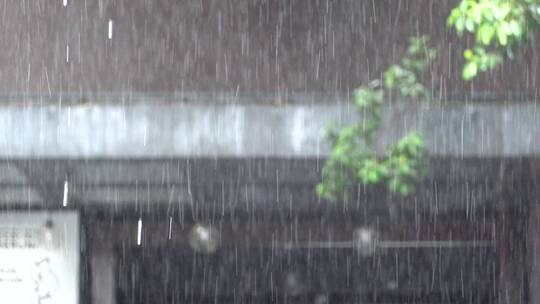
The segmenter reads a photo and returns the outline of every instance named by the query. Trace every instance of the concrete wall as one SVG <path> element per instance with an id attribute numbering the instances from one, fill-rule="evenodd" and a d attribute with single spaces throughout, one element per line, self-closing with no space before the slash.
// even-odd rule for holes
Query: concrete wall
<path id="1" fill-rule="evenodd" d="M 303 105 L 282 107 L 245 105 L 212 106 L 208 105 L 143 105 L 131 106 L 86 104 L 88 105 L 26 107 L 10 106 L 0 107 L 0 158 L 153 158 L 176 157 L 273 157 L 318 158 L 328 155 L 329 149 L 324 130 L 328 121 L 334 121 L 339 125 L 345 125 L 356 117 L 352 105 Z M 537 155 L 540 151 L 540 123 L 538 106 L 534 104 L 465 104 L 446 106 L 401 103 L 389 106 L 384 110 L 383 125 L 376 144 L 381 151 L 408 131 L 415 130 L 424 135 L 428 149 L 433 156 L 468 157 L 505 157 Z"/>

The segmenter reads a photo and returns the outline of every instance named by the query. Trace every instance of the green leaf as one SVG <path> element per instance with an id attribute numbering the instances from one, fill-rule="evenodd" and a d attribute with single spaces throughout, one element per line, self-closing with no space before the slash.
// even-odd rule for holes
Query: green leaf
<path id="1" fill-rule="evenodd" d="M 398 178 L 394 177 L 388 181 L 388 188 L 389 188 L 391 192 L 397 192 L 400 185 Z"/>
<path id="2" fill-rule="evenodd" d="M 466 49 L 464 52 L 464 58 L 469 61 L 472 60 L 473 56 L 474 56 L 473 52 L 469 49 Z"/>
<path id="3" fill-rule="evenodd" d="M 504 24 L 498 27 L 497 30 L 497 34 L 498 40 L 500 45 L 505 46 L 507 45 L 508 41 L 508 35 L 506 23 L 504 23 Z"/>
<path id="4" fill-rule="evenodd" d="M 469 61 L 471 62 L 466 63 L 463 70 L 463 74 L 462 75 L 465 80 L 469 80 L 473 78 L 477 75 L 478 69 L 477 63 L 473 61 Z"/>
<path id="5" fill-rule="evenodd" d="M 369 172 L 368 176 L 368 180 L 369 182 L 374 184 L 379 182 L 380 177 L 377 171 L 375 170 L 373 170 Z"/>
<path id="6" fill-rule="evenodd" d="M 473 32 L 475 28 L 475 26 L 473 20 L 469 19 L 466 19 L 465 22 L 465 27 L 469 32 Z"/>
<path id="7" fill-rule="evenodd" d="M 316 194 L 319 196 L 323 196 L 325 192 L 325 189 L 324 184 L 320 183 L 318 185 L 317 183 L 316 190 Z"/>
<path id="8" fill-rule="evenodd" d="M 400 184 L 399 187 L 399 193 L 403 196 L 404 196 L 408 195 L 412 193 L 413 189 L 410 185 L 404 184 Z"/>
<path id="9" fill-rule="evenodd" d="M 478 4 L 471 9 L 472 20 L 473 19 L 476 24 L 480 24 L 482 20 L 482 10 L 480 6 Z"/>
<path id="10" fill-rule="evenodd" d="M 509 28 L 511 33 L 515 36 L 520 37 L 523 33 L 523 29 L 521 25 L 515 20 L 511 20 L 509 23 Z"/>
<path id="11" fill-rule="evenodd" d="M 459 33 L 457 34 L 462 34 L 464 32 L 465 26 L 465 22 L 462 18 L 456 20 L 455 25 L 456 31 Z"/>
<path id="12" fill-rule="evenodd" d="M 495 30 L 493 26 L 484 24 L 482 25 L 481 25 L 477 32 L 477 40 L 481 43 L 486 46 L 490 44 L 495 34 Z"/>

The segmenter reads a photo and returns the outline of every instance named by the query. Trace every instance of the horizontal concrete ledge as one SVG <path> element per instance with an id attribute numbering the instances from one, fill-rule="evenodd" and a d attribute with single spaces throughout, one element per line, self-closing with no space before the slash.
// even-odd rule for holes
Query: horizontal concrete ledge
<path id="1" fill-rule="evenodd" d="M 327 104 L 282 106 L 242 105 L 215 105 L 141 104 L 130 106 L 86 103 L 79 105 L 17 106 L 0 106 L 0 158 L 155 158 L 178 157 L 256 157 L 315 158 L 328 156 L 329 150 L 324 131 L 326 123 L 333 121 L 340 125 L 346 125 L 355 119 L 355 110 L 351 104 Z M 509 157 L 538 155 L 540 151 L 540 126 L 539 107 L 534 103 L 433 105 L 427 104 L 398 103 L 385 107 L 382 127 L 376 145 L 379 152 L 407 132 L 415 130 L 423 134 L 430 152 L 435 156 L 470 157 Z"/>
<path id="2" fill-rule="evenodd" d="M 246 218 L 253 216 L 308 216 L 323 215 L 327 219 L 332 213 L 341 219 L 345 214 L 356 215 L 367 212 L 380 215 L 397 214 L 413 214 L 420 212 L 439 215 L 465 211 L 468 216 L 485 216 L 496 209 L 500 201 L 501 181 L 509 186 L 508 195 L 513 198 L 517 209 L 525 199 L 530 161 L 522 158 L 503 159 L 451 158 L 430 159 L 429 174 L 418 186 L 414 196 L 403 198 L 389 195 L 382 187 L 359 188 L 358 198 L 349 204 L 332 204 L 317 197 L 314 188 L 321 178 L 322 160 L 293 158 L 285 159 L 252 158 L 216 159 L 199 158 L 195 159 L 63 160 L 0 160 L 0 209 L 47 209 L 70 208 L 83 209 L 87 212 L 103 212 L 122 216 L 128 213 L 136 217 L 142 213 L 149 214 L 180 213 L 187 218 L 221 215 Z M 501 170 L 508 173 L 504 180 L 500 179 Z"/>

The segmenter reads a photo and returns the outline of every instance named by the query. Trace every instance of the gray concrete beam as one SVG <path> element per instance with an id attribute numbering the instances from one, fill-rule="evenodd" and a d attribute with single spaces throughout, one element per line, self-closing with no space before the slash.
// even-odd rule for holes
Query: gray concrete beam
<path id="1" fill-rule="evenodd" d="M 151 104 L 131 106 L 86 104 L 82 105 L 29 107 L 7 106 L 0 107 L 0 158 L 105 158 L 234 157 L 318 158 L 328 155 L 329 147 L 324 135 L 324 128 L 328 121 L 334 121 L 339 125 L 345 125 L 355 119 L 355 110 L 350 104 L 332 105 L 259 106 L 253 105 L 177 105 Z M 376 145 L 380 151 L 408 131 L 417 130 L 425 136 L 427 146 L 432 155 L 447 157 L 507 157 L 536 155 L 540 153 L 540 116 L 537 105 L 528 103 L 510 104 L 456 104 L 444 106 L 437 105 L 400 103 L 387 107 L 384 112 L 383 123 Z"/>

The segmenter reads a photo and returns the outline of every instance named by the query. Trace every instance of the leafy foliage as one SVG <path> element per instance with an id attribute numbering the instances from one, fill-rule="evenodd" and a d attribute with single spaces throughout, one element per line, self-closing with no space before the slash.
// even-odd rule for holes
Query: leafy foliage
<path id="1" fill-rule="evenodd" d="M 429 47 L 429 40 L 425 37 L 411 38 L 407 54 L 400 65 L 393 65 L 384 73 L 383 81 L 375 80 L 368 85 L 357 89 L 354 96 L 355 105 L 359 118 L 358 122 L 343 128 L 338 132 L 335 127 L 329 126 L 327 133 L 333 148 L 330 158 L 326 162 L 322 172 L 323 180 L 316 188 L 318 195 L 331 201 L 338 201 L 347 202 L 354 187 L 359 184 L 371 185 L 384 183 L 390 191 L 404 196 L 414 192 L 415 184 L 425 175 L 426 159 L 426 152 L 422 137 L 414 132 L 403 137 L 394 145 L 388 148 L 386 152 L 382 157 L 378 157 L 373 149 L 373 141 L 375 134 L 380 127 L 382 106 L 386 94 L 395 92 L 399 97 L 417 100 L 430 100 L 430 93 L 419 81 L 420 74 L 424 72 L 435 55 L 435 50 Z"/>
<path id="2" fill-rule="evenodd" d="M 430 92 L 420 83 L 419 78 L 435 55 L 435 50 L 430 48 L 427 37 L 411 38 L 408 52 L 400 65 L 393 65 L 384 74 L 382 80 L 377 80 L 355 91 L 355 104 L 360 120 L 354 124 L 337 131 L 335 127 L 329 126 L 328 134 L 333 150 L 323 169 L 323 180 L 316 188 L 318 195 L 331 201 L 347 202 L 354 187 L 360 184 L 368 185 L 385 184 L 389 191 L 403 195 L 413 193 L 416 183 L 425 175 L 427 155 L 421 135 L 413 132 L 403 137 L 394 145 L 388 148 L 385 154 L 378 158 L 373 150 L 373 139 L 381 124 L 381 114 L 383 101 L 394 93 L 400 99 L 430 100 Z M 540 29 L 540 0 L 461 0 L 460 4 L 453 9 L 447 21 L 449 26 L 454 28 L 459 35 L 470 34 L 475 37 L 475 44 L 473 48 L 465 50 L 464 55 L 466 62 L 463 68 L 463 78 L 469 80 L 484 72 L 494 68 L 506 58 L 512 58 L 516 47 L 526 41 L 532 41 L 535 31 Z"/>
<path id="3" fill-rule="evenodd" d="M 475 77 L 478 73 L 492 69 L 506 57 L 512 58 L 517 45 L 525 41 L 531 41 L 535 32 L 540 26 L 540 0 L 462 0 L 458 6 L 453 9 L 448 19 L 448 25 L 454 28 L 460 36 L 466 33 L 474 35 L 476 41 L 474 48 L 465 50 L 464 55 L 466 62 L 463 71 L 463 78 L 469 80 Z"/>

